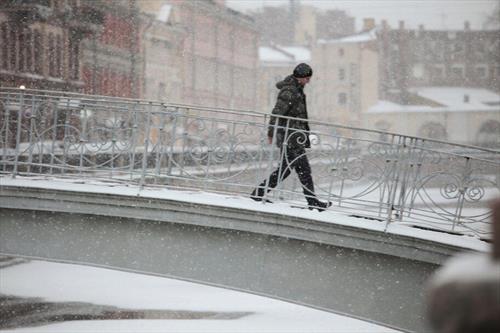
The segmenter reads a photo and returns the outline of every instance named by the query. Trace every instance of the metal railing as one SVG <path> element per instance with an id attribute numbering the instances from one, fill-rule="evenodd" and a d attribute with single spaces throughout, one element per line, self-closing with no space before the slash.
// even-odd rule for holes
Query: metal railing
<path id="1" fill-rule="evenodd" d="M 267 142 L 269 115 L 257 112 L 220 109 L 50 91 L 41 91 L 0 88 L 0 175 L 42 175 L 113 180 L 145 186 L 157 186 L 241 195 L 246 196 L 279 165 L 282 151 Z M 453 233 L 473 235 L 487 240 L 490 236 L 488 200 L 500 195 L 500 151 L 384 132 L 310 121 L 312 146 L 307 153 L 313 172 L 316 193 L 320 199 L 334 202 L 331 209 L 371 219 L 376 223 L 398 223 Z M 291 176 L 268 194 L 269 200 L 286 202 L 293 206 L 306 205 L 297 176 Z"/>

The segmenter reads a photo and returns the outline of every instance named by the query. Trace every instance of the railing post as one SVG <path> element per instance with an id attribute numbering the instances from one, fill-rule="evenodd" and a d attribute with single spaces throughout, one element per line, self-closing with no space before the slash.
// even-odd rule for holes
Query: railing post
<path id="1" fill-rule="evenodd" d="M 458 200 L 454 218 L 453 220 L 451 232 L 454 232 L 456 227 L 460 223 L 463 207 L 465 201 L 465 197 L 467 190 L 466 184 L 468 183 L 470 176 L 471 169 L 470 168 L 470 158 L 466 156 L 466 165 L 465 163 L 464 173 L 461 178 L 461 184 L 459 184 L 458 193 Z"/>
<path id="2" fill-rule="evenodd" d="M 405 211 L 406 199 L 407 193 L 409 186 L 409 179 L 411 175 L 414 163 L 414 156 L 415 147 L 414 142 L 415 138 L 405 138 L 404 149 L 403 153 L 399 155 L 401 175 L 400 178 L 400 188 L 397 209 L 398 207 L 397 219 L 402 222 L 403 215 Z M 406 142 L 407 139 L 411 140 L 410 141 L 409 146 Z"/>
<path id="3" fill-rule="evenodd" d="M 282 146 L 280 150 L 280 157 L 278 162 L 279 164 L 278 178 L 277 182 L 278 182 L 276 189 L 279 197 L 284 185 L 282 177 L 283 171 L 283 167 L 289 168 L 289 163 L 292 162 L 288 160 L 288 145 L 289 125 L 290 119 L 287 119 L 287 123 L 286 123 Z M 266 182 L 265 193 L 264 197 L 267 197 L 267 192 L 269 188 L 269 183 L 268 185 L 269 177 Z M 277 126 L 274 131 L 273 140 L 273 147 L 276 140 Z M 286 161 L 286 166 L 283 165 L 282 161 Z M 279 123 L 278 118 L 276 118 L 276 123 Z M 272 153 L 271 155 L 271 164 L 272 162 Z M 266 203 L 266 200 L 261 201 Z M 271 175 L 269 173 L 268 177 Z"/>
<path id="4" fill-rule="evenodd" d="M 147 124 L 146 125 L 146 132 L 144 138 L 143 156 L 142 161 L 141 179 L 139 184 L 141 188 L 144 186 L 146 173 L 147 165 L 147 161 L 149 146 L 150 136 L 151 122 L 152 102 L 149 102 L 146 120 Z"/>
<path id="5" fill-rule="evenodd" d="M 415 148 L 418 152 L 418 158 L 415 155 L 415 159 L 412 172 L 413 172 L 413 178 L 411 182 L 411 187 L 409 195 L 410 201 L 407 208 L 407 217 L 410 217 L 415 204 L 415 200 L 418 194 L 417 182 L 422 168 L 424 156 L 425 156 L 423 146 L 423 141 L 415 138 Z M 422 141 L 422 145 L 417 145 L 418 141 Z"/>
<path id="6" fill-rule="evenodd" d="M 15 156 L 13 172 L 13 179 L 17 175 L 18 169 L 19 157 L 20 151 L 22 123 L 24 107 L 24 92 L 25 91 L 21 90 L 20 97 L 20 105 L 18 113 L 17 125 L 16 132 L 16 141 Z M 8 126 L 8 122 L 6 125 Z"/>
<path id="7" fill-rule="evenodd" d="M 341 182 L 339 192 L 339 200 L 338 205 L 340 208 L 343 195 L 343 193 L 345 185 L 345 181 L 347 173 L 347 166 L 350 154 L 351 145 L 351 141 L 349 138 L 346 142 L 346 146 L 344 151 L 344 149 L 342 149 L 345 153 L 341 160 L 339 167 L 339 173 L 341 176 Z"/>
<path id="8" fill-rule="evenodd" d="M 186 114 L 184 118 L 183 124 L 182 145 L 181 154 L 180 158 L 181 158 L 179 165 L 180 165 L 180 176 L 184 175 L 185 169 L 184 171 L 185 163 L 186 147 L 188 144 L 189 135 L 188 130 L 188 121 L 189 113 L 190 113 L 189 109 L 186 109 Z"/>
<path id="9" fill-rule="evenodd" d="M 31 110 L 29 120 L 29 149 L 28 158 L 27 173 L 31 175 L 31 171 L 33 160 L 33 134 L 35 127 L 35 123 L 33 114 L 35 109 L 35 99 L 33 95 L 31 97 Z"/>
<path id="10" fill-rule="evenodd" d="M 161 121 L 159 129 L 159 135 L 156 146 L 157 146 L 156 161 L 156 167 L 154 183 L 156 184 L 159 179 L 161 172 L 161 166 L 163 158 L 164 152 L 163 153 L 164 148 L 163 146 L 165 122 L 165 114 L 161 112 Z"/>
<path id="11" fill-rule="evenodd" d="M 68 138 L 69 134 L 68 130 L 70 125 L 69 122 L 68 112 L 70 104 L 70 101 L 69 96 L 66 100 L 66 109 L 64 113 L 64 135 L 62 139 L 63 141 L 62 148 L 63 146 L 62 159 L 62 163 L 61 174 L 65 174 L 66 173 L 66 169 L 67 159 L 68 158 L 67 153 L 68 152 L 70 148 L 71 142 L 67 142 L 66 138 Z M 69 147 L 66 146 L 68 145 Z"/>
<path id="12" fill-rule="evenodd" d="M 405 137 L 400 136 L 396 147 L 396 153 L 391 156 L 391 161 L 392 165 L 391 172 L 393 176 L 389 175 L 388 184 L 389 189 L 388 200 L 388 209 L 385 229 L 386 231 L 393 218 L 393 212 L 395 208 L 396 196 L 397 190 L 399 185 L 400 177 L 400 162 L 402 151 L 404 151 L 405 145 Z"/>
<path id="13" fill-rule="evenodd" d="M 131 155 L 129 158 L 130 167 L 129 169 L 130 175 L 130 179 L 133 180 L 134 179 L 135 167 L 135 158 L 137 147 L 137 135 L 138 129 L 137 131 L 138 126 L 137 122 L 138 122 L 136 109 L 138 102 L 134 104 L 133 110 L 128 111 L 130 115 L 129 119 L 131 119 L 132 123 L 132 134 Z"/>
<path id="14" fill-rule="evenodd" d="M 260 144 L 259 155 L 257 165 L 257 172 L 255 172 L 255 179 L 254 183 L 256 187 L 257 186 L 261 183 L 258 183 L 267 175 L 263 175 L 262 169 L 262 165 L 265 153 L 268 149 L 269 145 L 267 137 L 268 115 L 266 115 L 268 114 L 264 115 L 264 124 L 261 128 L 260 135 Z M 271 151 L 272 149 L 272 144 L 271 146 Z"/>
<path id="15" fill-rule="evenodd" d="M 211 132 L 210 134 L 211 138 L 207 138 L 207 143 L 206 141 L 207 149 L 207 158 L 205 172 L 205 178 L 203 186 L 204 191 L 205 189 L 206 191 L 208 187 L 208 183 L 210 182 L 210 170 L 211 166 L 212 154 L 214 150 L 216 138 L 217 130 L 217 125 L 215 120 L 212 120 Z"/>
<path id="16" fill-rule="evenodd" d="M 176 107 L 174 114 L 173 113 L 172 118 L 173 116 L 171 132 L 172 130 L 171 137 L 170 148 L 168 153 L 167 176 L 171 176 L 172 174 L 172 166 L 173 164 L 175 144 L 177 140 L 177 123 L 179 111 L 179 107 Z"/>

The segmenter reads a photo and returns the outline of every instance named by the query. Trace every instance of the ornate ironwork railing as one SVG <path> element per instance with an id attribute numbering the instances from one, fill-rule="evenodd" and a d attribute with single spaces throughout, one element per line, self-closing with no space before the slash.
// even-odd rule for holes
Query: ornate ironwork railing
<path id="1" fill-rule="evenodd" d="M 219 109 L 69 93 L 0 88 L 0 175 L 52 175 L 67 177 L 108 179 L 147 186 L 159 186 L 235 194 L 246 196 L 279 164 L 282 151 L 267 142 L 268 115 L 256 112 Z M 486 238 L 490 236 L 488 200 L 500 195 L 500 151 L 486 149 L 384 132 L 310 121 L 313 148 L 306 150 L 313 172 L 317 196 L 333 202 L 333 209 L 387 223 L 402 223 L 418 227 Z M 293 175 L 268 194 L 269 199 L 297 205 L 305 204 L 300 183 Z"/>

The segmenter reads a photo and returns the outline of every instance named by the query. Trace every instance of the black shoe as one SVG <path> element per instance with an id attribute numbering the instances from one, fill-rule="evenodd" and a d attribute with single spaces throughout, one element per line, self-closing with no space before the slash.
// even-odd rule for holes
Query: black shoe
<path id="1" fill-rule="evenodd" d="M 309 203 L 309 209 L 311 210 L 316 209 L 320 212 L 324 211 L 324 210 L 332 205 L 332 202 L 328 201 L 329 202 L 323 202 L 316 199 L 315 200 L 311 200 Z"/>
<path id="2" fill-rule="evenodd" d="M 272 201 L 263 198 L 264 194 L 263 195 L 263 190 L 259 189 L 257 194 L 257 190 L 255 190 L 251 193 L 250 197 L 252 200 L 260 202 L 260 201 L 264 201 L 267 203 L 272 203 Z"/>
<path id="3" fill-rule="evenodd" d="M 263 197 L 254 196 L 250 196 L 250 197 L 252 200 L 260 202 L 261 201 L 265 201 L 267 203 L 273 203 L 273 202 L 267 199 L 261 198 Z"/>

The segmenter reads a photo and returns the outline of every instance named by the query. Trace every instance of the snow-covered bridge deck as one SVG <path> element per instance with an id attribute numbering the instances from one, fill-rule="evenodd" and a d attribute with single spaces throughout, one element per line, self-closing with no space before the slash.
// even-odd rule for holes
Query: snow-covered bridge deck
<path id="1" fill-rule="evenodd" d="M 0 177 L 0 253 L 81 263 L 152 273 L 227 287 L 277 298 L 349 315 L 410 331 L 425 331 L 423 290 L 428 277 L 449 255 L 462 250 L 487 251 L 488 244 L 473 237 L 438 233 L 395 224 L 387 225 L 379 221 L 353 217 L 332 211 L 320 212 L 294 208 L 285 203 L 262 205 L 247 198 L 196 191 L 178 191 L 108 182 L 40 177 Z"/>

